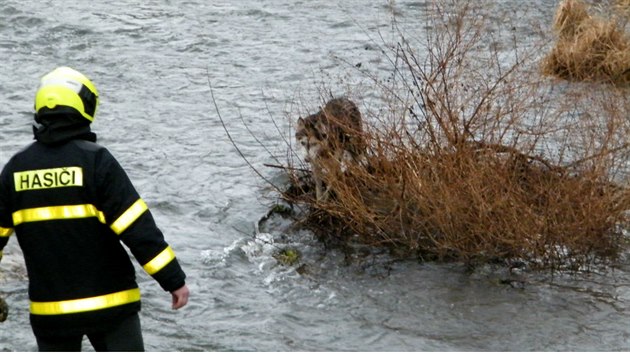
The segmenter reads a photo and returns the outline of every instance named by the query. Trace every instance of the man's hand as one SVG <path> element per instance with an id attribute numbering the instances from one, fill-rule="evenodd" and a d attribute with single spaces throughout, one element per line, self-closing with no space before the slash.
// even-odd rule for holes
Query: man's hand
<path id="1" fill-rule="evenodd" d="M 176 290 L 171 292 L 172 296 L 172 308 L 174 309 L 178 309 L 186 305 L 188 301 L 189 295 L 189 290 L 186 285 L 185 285 L 180 288 Z"/>

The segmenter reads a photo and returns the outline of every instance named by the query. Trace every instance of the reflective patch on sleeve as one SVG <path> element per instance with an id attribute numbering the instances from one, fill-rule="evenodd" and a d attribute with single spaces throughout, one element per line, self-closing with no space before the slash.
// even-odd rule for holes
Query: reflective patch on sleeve
<path id="1" fill-rule="evenodd" d="M 174 250 L 169 246 L 166 248 L 150 261 L 143 266 L 143 268 L 149 275 L 153 275 L 159 271 L 172 261 L 175 257 Z"/>
<path id="2" fill-rule="evenodd" d="M 146 204 L 142 199 L 139 199 L 131 205 L 119 218 L 112 223 L 110 227 L 115 233 L 119 235 L 122 233 L 138 219 L 148 208 Z"/>
<path id="3" fill-rule="evenodd" d="M 64 167 L 60 168 L 45 169 L 26 171 L 16 172 L 13 174 L 15 191 L 18 192 L 23 191 L 44 189 L 66 187 L 70 187 L 83 186 L 83 171 L 81 167 Z"/>
<path id="4" fill-rule="evenodd" d="M 11 228 L 6 228 L 0 227 L 0 237 L 9 237 L 13 233 L 13 229 Z"/>
<path id="5" fill-rule="evenodd" d="M 93 205 L 89 204 L 83 204 L 81 205 L 74 205 L 56 206 L 25 209 L 17 211 L 12 214 L 14 226 L 27 222 L 33 222 L 55 220 L 81 218 L 96 217 L 101 223 L 105 223 L 105 215 Z"/>

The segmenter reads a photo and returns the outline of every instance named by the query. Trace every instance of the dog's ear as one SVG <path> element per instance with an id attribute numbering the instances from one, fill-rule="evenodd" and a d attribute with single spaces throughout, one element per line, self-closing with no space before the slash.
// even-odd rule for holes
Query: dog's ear
<path id="1" fill-rule="evenodd" d="M 301 117 L 299 117 L 297 121 L 297 126 L 299 127 L 303 127 L 305 123 L 304 119 Z"/>

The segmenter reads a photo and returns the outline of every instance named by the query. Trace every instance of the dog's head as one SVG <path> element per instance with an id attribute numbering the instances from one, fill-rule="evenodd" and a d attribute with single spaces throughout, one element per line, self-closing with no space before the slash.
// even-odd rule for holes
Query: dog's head
<path id="1" fill-rule="evenodd" d="M 361 136 L 363 132 L 361 115 L 356 105 L 350 100 L 343 98 L 337 98 L 329 101 L 320 111 L 305 118 L 300 117 L 297 121 L 295 137 L 299 145 L 304 151 L 305 161 L 311 163 L 331 157 L 339 158 L 346 153 L 353 157 L 361 155 L 364 149 Z"/>
<path id="2" fill-rule="evenodd" d="M 314 114 L 305 118 L 300 117 L 297 122 L 295 137 L 297 141 L 304 153 L 306 162 L 310 162 L 318 158 L 328 147 L 329 140 L 328 137 L 328 127 L 323 123 L 318 114 Z"/>

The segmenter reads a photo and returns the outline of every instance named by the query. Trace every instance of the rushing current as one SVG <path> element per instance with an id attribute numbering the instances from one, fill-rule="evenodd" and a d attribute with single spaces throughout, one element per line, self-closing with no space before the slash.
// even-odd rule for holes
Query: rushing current
<path id="1" fill-rule="evenodd" d="M 463 265 L 392 261 L 384 254 L 376 253 L 350 262 L 338 251 L 328 250 L 306 231 L 275 232 L 272 226 L 262 231 L 255 226 L 276 200 L 273 191 L 245 162 L 228 137 L 226 129 L 242 154 L 268 177 L 281 183 L 279 172 L 264 166 L 276 153 L 282 163 L 285 147 L 281 132 L 286 130 L 288 112 L 318 109 L 321 86 L 338 95 L 350 90 L 361 99 L 361 79 L 356 77 L 358 67 L 389 76 L 391 68 L 380 49 L 395 41 L 392 18 L 412 33 L 422 33 L 430 0 L 349 0 L 345 1 L 241 0 L 126 0 L 92 1 L 1 0 L 0 9 L 0 168 L 19 149 L 30 142 L 34 93 L 43 74 L 62 64 L 74 67 L 89 76 L 100 90 L 101 102 L 93 128 L 102 143 L 117 157 L 146 201 L 188 275 L 188 283 L 192 293 L 189 305 L 180 311 L 170 310 L 170 296 L 138 267 L 138 276 L 143 296 L 142 321 L 147 351 L 168 351 L 609 351 L 630 350 L 630 268 L 622 266 L 614 271 L 577 276 L 544 275 L 505 280 L 505 275 L 491 269 L 468 272 Z M 10 318 L 0 325 L 0 351 L 32 351 L 37 349 L 28 321 L 27 279 L 17 241 L 11 238 L 0 266 L 0 294 L 11 306 Z M 533 34 L 526 22 L 552 23 L 556 1 L 496 0 L 497 8 L 515 17 L 517 37 L 528 38 Z M 279 264 L 272 255 L 279 249 L 289 246 L 301 251 L 300 267 Z M 83 349 L 92 350 L 86 339 Z"/>

